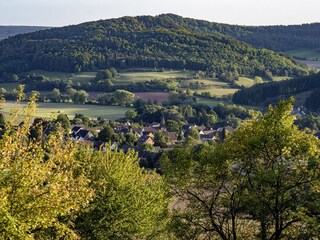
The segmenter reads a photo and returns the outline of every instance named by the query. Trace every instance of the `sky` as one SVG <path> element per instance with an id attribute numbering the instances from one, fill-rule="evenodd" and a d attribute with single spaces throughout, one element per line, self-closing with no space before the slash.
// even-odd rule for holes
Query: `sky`
<path id="1" fill-rule="evenodd" d="M 214 22 L 244 25 L 284 25 L 320 22 L 320 13 L 319 15 L 320 4 L 320 0 L 214 0 L 0 0 L 0 25 L 21 25 L 44 26 L 63 26 L 102 19 L 114 18 L 124 16 L 153 15 L 153 16 L 164 13 L 172 13 L 187 17 L 206 20 Z"/>

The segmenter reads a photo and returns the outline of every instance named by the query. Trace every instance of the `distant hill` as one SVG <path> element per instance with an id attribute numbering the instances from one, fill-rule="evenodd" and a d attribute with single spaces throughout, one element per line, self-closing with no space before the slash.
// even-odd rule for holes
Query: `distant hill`
<path id="1" fill-rule="evenodd" d="M 256 49 L 248 44 L 234 39 L 217 31 L 210 30 L 210 26 L 215 24 L 203 21 L 184 18 L 169 14 L 155 17 L 150 16 L 130 17 L 97 21 L 59 28 L 54 28 L 36 32 L 15 36 L 0 42 L 0 72 L 18 73 L 36 69 L 67 72 L 94 71 L 112 66 L 118 68 L 138 67 L 201 70 L 217 74 L 238 74 L 255 76 L 256 75 L 262 76 L 270 71 L 275 75 L 286 75 L 295 76 L 307 74 L 307 67 L 282 54 L 264 49 Z"/>
<path id="2" fill-rule="evenodd" d="M 0 40 L 2 40 L 9 37 L 19 34 L 21 34 L 33 32 L 41 30 L 49 29 L 50 27 L 29 26 L 28 26 L 0 26 Z"/>
<path id="3" fill-rule="evenodd" d="M 191 31 L 206 33 L 218 33 L 230 36 L 234 38 L 248 43 L 257 48 L 266 48 L 271 50 L 284 52 L 300 48 L 309 49 L 314 49 L 320 52 L 320 23 L 316 23 L 297 25 L 292 25 L 284 26 L 286 25 L 272 26 L 245 26 L 225 24 L 210 22 L 202 20 L 198 20 L 189 18 L 184 18 L 180 16 L 172 14 L 163 14 L 162 17 L 171 19 L 181 26 Z"/>

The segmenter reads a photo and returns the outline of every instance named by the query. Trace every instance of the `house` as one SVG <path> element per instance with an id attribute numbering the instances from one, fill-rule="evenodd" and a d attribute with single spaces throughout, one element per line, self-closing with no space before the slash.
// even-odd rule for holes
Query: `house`
<path id="1" fill-rule="evenodd" d="M 126 134 L 130 132 L 130 127 L 121 125 L 122 126 L 118 126 L 114 128 L 114 132 L 117 134 L 122 134 L 120 133 Z"/>
<path id="2" fill-rule="evenodd" d="M 149 125 L 150 128 L 155 128 L 153 129 L 159 130 L 161 128 L 161 124 L 157 122 L 154 122 Z"/>
<path id="3" fill-rule="evenodd" d="M 134 128 L 133 127 L 132 132 L 138 136 L 139 137 L 141 137 L 143 134 L 144 128 Z"/>
<path id="4" fill-rule="evenodd" d="M 153 145 L 154 145 L 154 140 L 150 137 L 147 135 L 143 135 L 145 136 L 141 136 L 138 140 L 138 145 L 148 144 Z"/>
<path id="5" fill-rule="evenodd" d="M 190 129 L 194 127 L 199 127 L 195 124 L 187 124 L 182 126 L 182 130 L 184 133 L 188 131 Z"/>
<path id="6" fill-rule="evenodd" d="M 206 130 L 200 132 L 200 139 L 204 141 L 208 141 L 216 139 L 216 131 L 212 130 L 210 130 L 204 131 Z"/>
<path id="7" fill-rule="evenodd" d="M 149 127 L 144 127 L 143 130 L 143 135 L 145 135 L 151 133 L 154 135 L 157 130 L 157 129 Z"/>
<path id="8" fill-rule="evenodd" d="M 72 137 L 74 140 L 87 141 L 91 141 L 94 137 L 94 136 L 89 130 L 81 129 L 76 133 L 72 135 Z"/>
<path id="9" fill-rule="evenodd" d="M 79 132 L 82 128 L 83 127 L 77 126 L 73 126 L 71 130 L 71 133 L 75 133 Z"/>
<path id="10" fill-rule="evenodd" d="M 168 137 L 168 145 L 174 145 L 176 143 L 177 139 L 177 134 L 174 132 L 166 131 L 168 132 L 164 132 L 164 135 Z"/>

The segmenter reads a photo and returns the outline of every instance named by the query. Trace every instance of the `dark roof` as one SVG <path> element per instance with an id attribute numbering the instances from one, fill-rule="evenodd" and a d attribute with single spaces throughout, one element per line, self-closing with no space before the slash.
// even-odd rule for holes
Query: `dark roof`
<path id="1" fill-rule="evenodd" d="M 138 139 L 138 143 L 139 145 L 144 143 L 149 139 L 151 139 L 148 135 L 144 135 L 142 136 Z"/>
<path id="2" fill-rule="evenodd" d="M 154 133 L 158 130 L 157 129 L 150 127 L 144 127 L 143 130 L 143 132 L 149 132 Z"/>
<path id="3" fill-rule="evenodd" d="M 197 125 L 193 124 L 187 124 L 182 126 L 182 130 L 186 131 L 193 127 L 197 127 Z"/>
<path id="4" fill-rule="evenodd" d="M 93 136 L 89 130 L 82 129 L 78 131 L 76 135 L 76 137 L 80 138 L 84 138 L 88 135 L 92 135 L 88 137 L 90 137 Z"/>
<path id="5" fill-rule="evenodd" d="M 70 130 L 73 132 L 77 132 L 81 129 L 83 129 L 79 126 L 75 126 Z"/>
<path id="6" fill-rule="evenodd" d="M 121 149 L 126 153 L 130 150 L 138 151 L 137 150 L 139 149 L 137 147 L 126 145 L 124 145 L 119 148 Z"/>

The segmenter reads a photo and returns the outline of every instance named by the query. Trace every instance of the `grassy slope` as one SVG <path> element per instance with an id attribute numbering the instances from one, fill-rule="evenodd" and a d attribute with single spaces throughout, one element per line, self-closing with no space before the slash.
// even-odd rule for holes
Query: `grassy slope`
<path id="1" fill-rule="evenodd" d="M 320 53 L 316 51 L 313 49 L 306 49 L 302 48 L 300 49 L 296 49 L 288 51 L 285 53 L 292 57 L 297 58 L 308 60 L 320 60 Z"/>
<path id="2" fill-rule="evenodd" d="M 124 117 L 125 112 L 130 109 L 129 108 L 114 106 L 109 106 L 87 105 L 82 105 L 67 103 L 37 103 L 38 107 L 37 111 L 33 116 L 48 118 L 52 118 L 56 117 L 60 113 L 64 113 L 68 115 L 68 117 L 72 119 L 76 113 L 80 113 L 91 118 L 95 119 L 98 117 L 102 117 L 109 120 L 115 120 Z M 3 107 L 2 111 L 8 115 L 11 111 L 15 109 L 20 109 L 26 106 L 26 103 L 17 104 L 13 102 L 7 102 Z"/>

